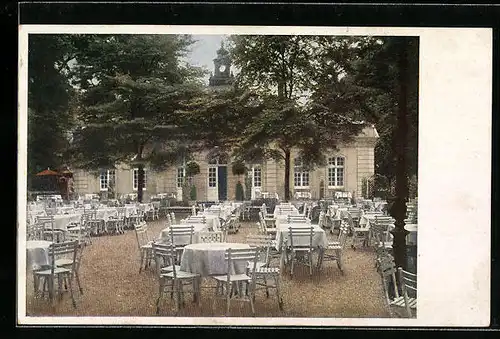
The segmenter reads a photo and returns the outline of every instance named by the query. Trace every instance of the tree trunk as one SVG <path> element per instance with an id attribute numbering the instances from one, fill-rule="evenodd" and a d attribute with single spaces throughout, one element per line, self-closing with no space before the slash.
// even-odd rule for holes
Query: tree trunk
<path id="1" fill-rule="evenodd" d="M 290 161 L 291 156 L 290 151 L 288 148 L 286 151 L 285 149 L 285 181 L 284 185 L 285 193 L 285 200 L 286 202 L 290 201 L 290 165 L 291 159 Z"/>
<path id="2" fill-rule="evenodd" d="M 407 121 L 407 96 L 408 74 L 408 39 L 402 36 L 399 40 L 399 57 L 398 61 L 399 77 L 399 88 L 400 88 L 398 105 L 399 109 L 397 120 L 397 130 L 395 147 L 396 159 L 396 188 L 395 186 L 396 195 L 394 205 L 392 209 L 392 216 L 395 220 L 395 227 L 392 233 L 394 236 L 393 246 L 395 263 L 397 267 L 407 268 L 406 236 L 409 232 L 404 229 L 405 224 L 404 220 L 406 216 L 406 204 L 408 196 L 408 184 L 406 162 L 406 153 L 408 128 Z"/>
<path id="3" fill-rule="evenodd" d="M 143 164 L 139 164 L 138 167 L 138 183 L 137 192 L 138 202 L 142 204 L 143 198 L 144 178 L 144 166 Z"/>

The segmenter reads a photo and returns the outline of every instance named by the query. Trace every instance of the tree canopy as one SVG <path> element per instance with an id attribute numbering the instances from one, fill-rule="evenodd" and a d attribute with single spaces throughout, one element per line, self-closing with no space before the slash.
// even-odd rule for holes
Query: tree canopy
<path id="1" fill-rule="evenodd" d="M 60 167 L 63 163 L 63 152 L 67 145 L 68 141 L 66 132 L 73 126 L 73 121 L 71 113 L 73 109 L 72 103 L 75 93 L 69 82 L 67 74 L 68 63 L 73 56 L 74 50 L 73 42 L 70 36 L 62 35 L 38 34 L 30 34 L 28 50 L 28 170 L 29 177 L 48 167 L 55 169 Z"/>
<path id="2" fill-rule="evenodd" d="M 188 152 L 190 140 L 183 132 L 187 130 L 182 114 L 177 113 L 190 100 L 201 94 L 202 85 L 198 78 L 203 74 L 201 70 L 182 61 L 193 41 L 190 36 L 182 35 L 89 35 L 81 37 L 76 63 L 73 69 L 74 81 L 82 92 L 79 104 L 78 119 L 82 124 L 75 132 L 74 142 L 70 150 L 73 162 L 79 167 L 88 169 L 113 168 L 118 162 L 138 167 L 138 200 L 142 201 L 143 178 L 145 165 L 160 169 L 176 161 L 181 153 Z"/>
<path id="3" fill-rule="evenodd" d="M 235 65 L 241 70 L 238 76 L 238 84 L 251 88 L 259 93 L 263 108 L 240 134 L 236 155 L 246 160 L 254 158 L 271 158 L 285 163 L 285 200 L 290 200 L 290 191 L 289 187 L 292 149 L 297 148 L 304 163 L 308 168 L 324 163 L 324 151 L 352 141 L 365 125 L 366 117 L 363 113 L 364 97 L 358 92 L 349 72 L 350 63 L 354 62 L 355 50 L 359 48 L 351 39 L 308 36 L 239 36 L 232 36 L 230 49 Z"/>

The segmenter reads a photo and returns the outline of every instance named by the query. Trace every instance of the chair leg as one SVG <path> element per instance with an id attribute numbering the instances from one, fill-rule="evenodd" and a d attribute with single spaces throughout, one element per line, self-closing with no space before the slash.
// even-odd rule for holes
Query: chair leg
<path id="1" fill-rule="evenodd" d="M 72 277 L 70 276 L 68 280 L 69 280 L 69 284 L 70 294 L 73 306 L 74 308 L 78 307 L 76 305 L 76 302 L 74 296 L 72 282 Z"/>
<path id="2" fill-rule="evenodd" d="M 337 257 L 337 265 L 339 269 L 340 270 L 342 275 L 344 274 L 342 260 L 342 256 L 341 251 L 338 251 L 336 255 Z"/>
<path id="3" fill-rule="evenodd" d="M 280 311 L 283 311 L 283 301 L 281 296 L 280 285 L 280 276 L 278 273 L 274 278 L 275 280 L 276 290 L 278 302 L 278 304 Z"/>
<path id="4" fill-rule="evenodd" d="M 83 288 L 81 287 L 78 271 L 77 269 L 75 272 L 75 277 L 77 284 L 78 287 L 81 295 L 83 295 Z"/>
<path id="5" fill-rule="evenodd" d="M 143 272 L 142 271 L 142 267 L 144 259 L 145 254 L 144 250 L 141 249 L 140 252 L 141 250 L 140 266 L 139 273 Z"/>
<path id="6" fill-rule="evenodd" d="M 229 316 L 230 306 L 230 302 L 232 290 L 233 289 L 228 286 L 226 286 L 226 316 Z"/>
<path id="7" fill-rule="evenodd" d="M 159 293 L 156 302 L 156 314 L 159 315 L 160 309 L 160 301 L 163 293 L 164 287 L 164 279 L 160 278 L 159 287 Z"/>

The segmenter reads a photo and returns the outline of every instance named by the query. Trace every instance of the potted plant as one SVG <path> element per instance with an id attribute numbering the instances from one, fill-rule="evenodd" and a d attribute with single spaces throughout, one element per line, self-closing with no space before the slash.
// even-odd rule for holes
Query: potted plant
<path id="1" fill-rule="evenodd" d="M 244 193 L 243 186 L 241 182 L 241 175 L 244 175 L 247 171 L 245 164 L 241 161 L 238 160 L 232 163 L 232 171 L 233 175 L 237 175 L 238 177 L 238 181 L 236 187 L 235 193 L 236 197 L 236 201 L 243 201 L 244 199 Z"/>
<path id="2" fill-rule="evenodd" d="M 185 170 L 186 176 L 184 183 L 183 192 L 183 200 L 185 201 L 189 200 L 194 201 L 196 201 L 197 197 L 196 191 L 196 187 L 192 181 L 191 184 L 187 178 L 191 178 L 200 173 L 200 167 L 198 163 L 194 161 L 191 161 L 186 164 L 186 166 Z"/>

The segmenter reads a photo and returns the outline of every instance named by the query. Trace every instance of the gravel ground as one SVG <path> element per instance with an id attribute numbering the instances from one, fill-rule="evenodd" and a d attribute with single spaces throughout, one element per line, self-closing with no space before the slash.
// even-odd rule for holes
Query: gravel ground
<path id="1" fill-rule="evenodd" d="M 29 274 L 27 281 L 27 316 L 154 316 L 156 310 L 155 303 L 158 291 L 158 280 L 155 272 L 149 271 L 139 272 L 139 255 L 134 232 L 129 230 L 125 234 L 108 236 L 95 237 L 92 244 L 85 248 L 80 273 L 84 294 L 75 293 L 77 300 L 77 310 L 72 307 L 69 295 L 65 296 L 53 306 L 45 299 L 34 297 L 32 280 Z M 257 292 L 255 307 L 257 317 L 356 317 L 383 318 L 391 316 L 385 303 L 380 278 L 374 267 L 374 252 L 368 248 L 351 249 L 348 242 L 344 251 L 344 276 L 340 273 L 335 262 L 325 262 L 322 272 L 315 272 L 312 278 L 308 275 L 308 268 L 297 264 L 293 280 L 286 272 L 282 274 L 282 291 L 284 303 L 283 311 L 279 310 L 277 301 L 273 293 L 267 299 L 264 291 Z M 208 278 L 203 281 L 201 308 L 191 302 L 191 295 L 186 295 L 186 307 L 179 312 L 178 316 L 201 317 L 223 316 L 225 311 L 225 301 L 219 299 L 213 312 L 212 305 L 214 291 L 211 287 L 211 282 Z M 245 242 L 246 235 L 257 232 L 255 222 L 242 222 L 240 230 L 237 234 L 227 236 L 229 242 Z M 231 303 L 231 316 L 246 317 L 251 316 L 249 303 L 236 301 Z M 151 238 L 156 238 L 165 226 L 165 220 L 148 222 L 148 231 Z M 174 302 L 167 297 L 162 305 L 161 316 L 174 316 Z"/>

